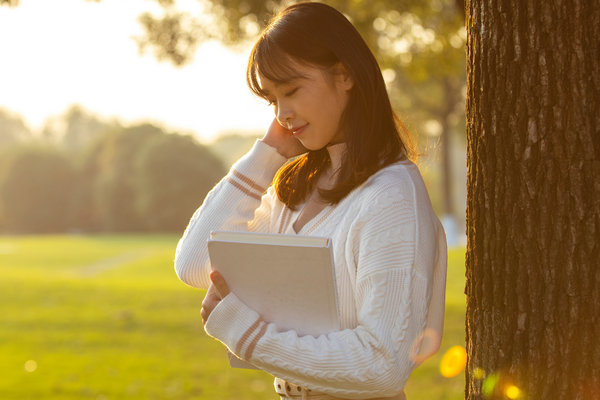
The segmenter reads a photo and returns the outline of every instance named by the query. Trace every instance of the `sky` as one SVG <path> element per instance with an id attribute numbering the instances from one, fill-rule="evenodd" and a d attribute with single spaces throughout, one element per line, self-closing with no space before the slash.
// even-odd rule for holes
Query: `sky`
<path id="1" fill-rule="evenodd" d="M 99 3 L 81 0 L 22 0 L 17 8 L 0 7 L 0 107 L 22 116 L 31 129 L 39 131 L 48 117 L 59 115 L 72 105 L 79 104 L 85 109 L 103 118 L 116 118 L 125 124 L 148 121 L 162 124 L 169 129 L 185 133 L 194 133 L 201 139 L 209 140 L 222 131 L 250 131 L 265 130 L 273 117 L 272 111 L 264 101 L 253 96 L 246 85 L 245 70 L 250 49 L 236 51 L 225 48 L 216 42 L 205 43 L 199 47 L 193 62 L 182 68 L 177 68 L 166 62 L 159 62 L 149 53 L 140 56 L 133 36 L 141 36 L 142 29 L 136 18 L 144 11 L 156 12 L 160 10 L 154 0 L 103 0 Z"/>

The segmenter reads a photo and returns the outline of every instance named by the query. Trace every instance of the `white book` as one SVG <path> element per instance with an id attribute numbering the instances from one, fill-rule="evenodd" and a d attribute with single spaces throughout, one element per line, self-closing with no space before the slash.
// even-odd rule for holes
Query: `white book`
<path id="1" fill-rule="evenodd" d="M 340 322 L 331 244 L 331 239 L 321 237 L 240 232 L 213 231 L 207 244 L 212 268 L 221 273 L 231 289 L 242 302 L 259 313 L 264 321 L 274 323 L 280 331 L 293 330 L 300 335 L 311 335 L 316 336 L 339 330 Z"/>

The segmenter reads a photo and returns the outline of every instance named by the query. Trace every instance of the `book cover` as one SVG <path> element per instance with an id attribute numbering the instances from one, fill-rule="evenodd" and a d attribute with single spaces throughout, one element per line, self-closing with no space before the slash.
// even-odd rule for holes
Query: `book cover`
<path id="1" fill-rule="evenodd" d="M 327 238 L 307 236 L 218 231 L 212 233 L 207 245 L 212 268 L 220 272 L 238 298 L 251 308 L 258 312 L 265 321 L 274 323 L 280 331 L 294 330 L 300 335 L 320 335 L 340 329 L 331 241 Z"/>

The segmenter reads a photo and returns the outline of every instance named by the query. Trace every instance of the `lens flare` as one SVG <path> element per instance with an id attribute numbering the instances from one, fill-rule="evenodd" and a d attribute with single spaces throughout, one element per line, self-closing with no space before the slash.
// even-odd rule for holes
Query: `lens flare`
<path id="1" fill-rule="evenodd" d="M 518 399 L 521 397 L 522 393 L 520 389 L 517 386 L 513 385 L 508 385 L 505 389 L 505 396 L 512 400 Z"/>
<path id="2" fill-rule="evenodd" d="M 26 372 L 34 372 L 37 368 L 37 362 L 33 360 L 29 360 L 25 362 L 24 368 Z"/>
<path id="3" fill-rule="evenodd" d="M 440 366 L 440 371 L 443 376 L 447 378 L 455 377 L 461 373 L 464 369 L 466 365 L 467 359 L 467 354 L 465 349 L 461 346 L 457 345 L 450 348 L 444 355 L 441 361 Z"/>
<path id="4" fill-rule="evenodd" d="M 484 381 L 482 387 L 482 392 L 484 396 L 489 397 L 493 394 L 496 386 L 499 380 L 499 376 L 495 373 L 491 373 L 493 374 L 488 375 Z"/>

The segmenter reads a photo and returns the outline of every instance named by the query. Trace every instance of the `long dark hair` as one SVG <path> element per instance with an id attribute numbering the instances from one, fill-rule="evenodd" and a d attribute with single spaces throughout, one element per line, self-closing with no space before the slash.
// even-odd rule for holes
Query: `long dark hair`
<path id="1" fill-rule="evenodd" d="M 330 68 L 340 62 L 354 81 L 347 105 L 340 119 L 340 128 L 344 133 L 346 149 L 336 183 L 332 189 L 321 191 L 321 197 L 333 204 L 339 202 L 351 191 L 380 169 L 400 159 L 413 159 L 415 155 L 409 133 L 392 109 L 380 68 L 373 54 L 353 25 L 340 12 L 323 3 L 297 3 L 286 8 L 271 21 L 256 43 L 250 55 L 247 71 L 247 79 L 250 89 L 260 97 L 267 97 L 260 85 L 261 75 L 278 84 L 299 76 L 289 60 L 293 60 L 324 68 Z M 329 161 L 328 151 L 324 148 L 309 152 L 282 167 L 274 179 L 274 186 L 279 199 L 292 209 L 303 201 L 312 188 L 320 173 L 327 168 Z"/>

